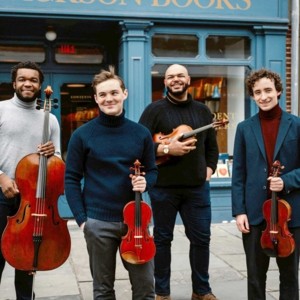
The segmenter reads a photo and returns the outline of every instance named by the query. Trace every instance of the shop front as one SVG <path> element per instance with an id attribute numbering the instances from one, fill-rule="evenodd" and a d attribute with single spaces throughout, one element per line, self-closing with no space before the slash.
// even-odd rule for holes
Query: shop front
<path id="1" fill-rule="evenodd" d="M 53 111 L 61 124 L 63 158 L 66 154 L 68 141 L 74 129 L 97 115 L 91 87 L 92 78 L 95 73 L 111 64 L 115 65 L 123 78 L 129 90 L 129 98 L 126 102 L 126 115 L 137 122 L 146 105 L 163 97 L 164 93 L 163 76 L 167 67 L 174 63 L 184 64 L 188 69 L 192 79 L 189 91 L 196 100 L 207 104 L 216 119 L 228 119 L 229 123 L 225 129 L 217 130 L 219 148 L 221 153 L 217 171 L 211 183 L 212 191 L 213 221 L 231 221 L 230 181 L 233 150 L 233 142 L 237 123 L 256 113 L 256 107 L 246 93 L 244 81 L 249 71 L 262 67 L 270 68 L 279 73 L 284 80 L 286 76 L 286 36 L 288 28 L 288 0 L 282 0 L 126 0 L 3 0 L 0 10 L 0 100 L 7 99 L 13 93 L 10 83 L 10 69 L 16 62 L 27 59 L 34 60 L 40 64 L 46 75 L 45 85 L 51 84 L 54 91 L 53 96 L 59 100 L 59 108 Z M 61 197 L 59 203 L 62 216 L 71 217 L 65 198 Z M 285 108 L 285 94 L 281 99 L 281 106 Z"/>

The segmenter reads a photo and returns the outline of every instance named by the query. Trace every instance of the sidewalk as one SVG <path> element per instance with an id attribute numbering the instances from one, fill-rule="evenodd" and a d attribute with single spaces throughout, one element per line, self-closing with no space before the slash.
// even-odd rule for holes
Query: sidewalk
<path id="1" fill-rule="evenodd" d="M 242 246 L 241 235 L 237 230 L 234 223 L 220 223 L 212 225 L 211 253 L 210 270 L 210 281 L 214 294 L 221 300 L 246 300 L 247 296 L 246 267 L 244 254 Z M 83 234 L 73 220 L 69 220 L 68 224 L 71 236 L 72 246 L 70 257 L 61 267 L 51 271 L 37 272 L 35 279 L 35 286 L 36 300 L 92 300 L 92 280 L 89 268 L 87 251 Z M 172 300 L 190 300 L 192 292 L 190 276 L 190 270 L 188 256 L 188 241 L 184 233 L 184 227 L 181 225 L 176 225 L 175 234 L 172 250 L 172 263 L 171 292 Z M 119 258 L 118 259 L 115 287 L 116 291 L 116 296 L 118 300 L 131 300 L 131 292 L 127 274 Z M 0 300 L 11 300 L 15 299 L 13 280 L 14 271 L 8 264 L 4 271 L 0 288 Z M 272 258 L 268 274 L 267 289 L 268 295 L 266 300 L 279 299 L 278 286 L 278 270 L 274 259 Z"/>

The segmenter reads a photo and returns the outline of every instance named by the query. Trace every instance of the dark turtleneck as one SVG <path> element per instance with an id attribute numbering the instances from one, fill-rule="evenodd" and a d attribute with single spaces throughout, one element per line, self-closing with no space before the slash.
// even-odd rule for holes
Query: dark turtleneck
<path id="1" fill-rule="evenodd" d="M 74 216 L 79 226 L 89 218 L 105 221 L 119 222 L 123 220 L 123 207 L 130 201 L 134 199 L 134 194 L 129 176 L 131 167 L 137 158 L 143 164 L 146 175 L 147 187 L 151 187 L 155 182 L 156 178 L 156 169 L 152 137 L 147 128 L 126 118 L 125 119 L 124 112 L 118 116 L 107 115 L 101 111 L 99 116 L 83 125 L 74 131 L 69 142 L 65 178 L 65 190 L 68 202 L 72 210 Z M 81 181 L 84 176 L 84 190 L 81 191 Z"/>
<path id="2" fill-rule="evenodd" d="M 105 126 L 110 127 L 117 127 L 122 125 L 125 121 L 125 112 L 124 109 L 121 115 L 116 116 L 112 115 L 108 115 L 102 112 L 99 115 L 98 119 L 99 123 Z"/>
<path id="3" fill-rule="evenodd" d="M 215 171 L 218 158 L 218 148 L 215 136 L 216 134 L 214 129 L 211 128 L 197 134 L 197 140 L 196 149 L 192 151 L 188 154 L 183 156 L 171 156 L 168 163 L 160 165 L 158 177 L 156 184 L 157 187 L 176 188 L 189 188 L 204 185 L 206 178 L 206 168 L 209 167 Z M 173 98 L 171 94 L 167 93 L 166 97 L 160 100 L 151 103 L 145 110 L 140 118 L 139 122 L 149 128 L 152 135 L 159 133 L 166 135 L 170 134 L 174 132 L 176 137 L 176 129 L 181 125 L 187 125 L 194 129 L 200 128 L 212 123 L 212 115 L 208 107 L 202 103 L 194 100 L 190 94 L 187 95 L 187 99 L 183 101 L 179 101 Z M 156 151 L 159 144 L 160 143 L 156 143 Z"/>
<path id="4" fill-rule="evenodd" d="M 187 95 L 187 99 L 183 100 L 184 101 L 179 101 L 172 97 L 169 92 L 167 92 L 166 97 L 167 100 L 173 104 L 180 106 L 184 106 L 187 105 L 193 100 L 190 94 Z"/>
<path id="5" fill-rule="evenodd" d="M 279 128 L 280 121 L 282 113 L 282 111 L 278 103 L 275 107 L 268 111 L 265 111 L 259 110 L 259 116 L 261 124 L 262 132 L 268 164 L 269 169 L 270 171 L 273 163 L 273 158 L 275 147 L 277 137 Z"/>

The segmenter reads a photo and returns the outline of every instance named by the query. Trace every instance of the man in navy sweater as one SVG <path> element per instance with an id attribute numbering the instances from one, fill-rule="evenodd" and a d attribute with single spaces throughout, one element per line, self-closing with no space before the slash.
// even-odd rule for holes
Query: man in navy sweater
<path id="1" fill-rule="evenodd" d="M 93 279 L 93 289 L 94 299 L 115 300 L 114 284 L 116 261 L 116 254 L 121 242 L 121 238 L 127 233 L 127 227 L 123 222 L 123 209 L 126 204 L 134 199 L 135 192 L 143 192 L 155 183 L 157 174 L 152 138 L 148 129 L 124 117 L 123 104 L 129 94 L 121 78 L 115 74 L 111 67 L 109 71 L 103 71 L 95 76 L 92 84 L 94 91 L 94 96 L 100 110 L 100 115 L 76 130 L 73 134 L 69 143 L 66 163 L 65 190 L 67 199 L 76 221 L 83 230 L 89 255 L 91 272 Z M 153 260 L 143 264 L 133 264 L 123 261 L 124 266 L 128 271 L 134 300 L 154 300 Z M 144 167 L 145 176 L 130 176 L 130 168 L 137 158 Z M 81 187 L 81 180 L 84 179 L 83 189 Z"/>

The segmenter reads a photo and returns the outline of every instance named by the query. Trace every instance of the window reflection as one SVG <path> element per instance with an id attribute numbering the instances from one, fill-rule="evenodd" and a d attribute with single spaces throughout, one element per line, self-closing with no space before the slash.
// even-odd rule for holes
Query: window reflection
<path id="1" fill-rule="evenodd" d="M 74 130 L 94 118 L 98 115 L 99 111 L 98 107 L 94 99 L 94 93 L 90 83 L 82 83 L 78 84 L 70 83 L 64 83 L 61 87 L 60 95 L 61 97 L 61 126 L 62 148 L 63 159 L 66 158 L 68 142 Z"/>
<path id="2" fill-rule="evenodd" d="M 198 37 L 195 35 L 191 35 L 169 34 L 155 34 L 152 38 L 152 52 L 154 56 L 159 57 L 195 57 L 199 54 L 198 43 Z"/>
<path id="3" fill-rule="evenodd" d="M 40 46 L 22 45 L 0 45 L 0 61 L 8 63 L 19 62 L 21 57 L 23 61 L 34 61 L 38 63 L 41 63 L 45 61 L 45 51 L 44 47 Z"/>
<path id="4" fill-rule="evenodd" d="M 89 47 L 85 46 L 81 46 L 73 44 L 60 44 L 62 45 L 58 45 L 55 49 L 55 59 L 57 63 L 66 64 L 100 64 L 103 62 L 104 56 L 104 51 L 102 48 L 89 46 Z"/>
<path id="5" fill-rule="evenodd" d="M 206 55 L 211 58 L 247 59 L 251 56 L 251 51 L 250 47 L 251 43 L 249 37 L 235 36 L 224 36 L 210 35 L 206 40 Z"/>

